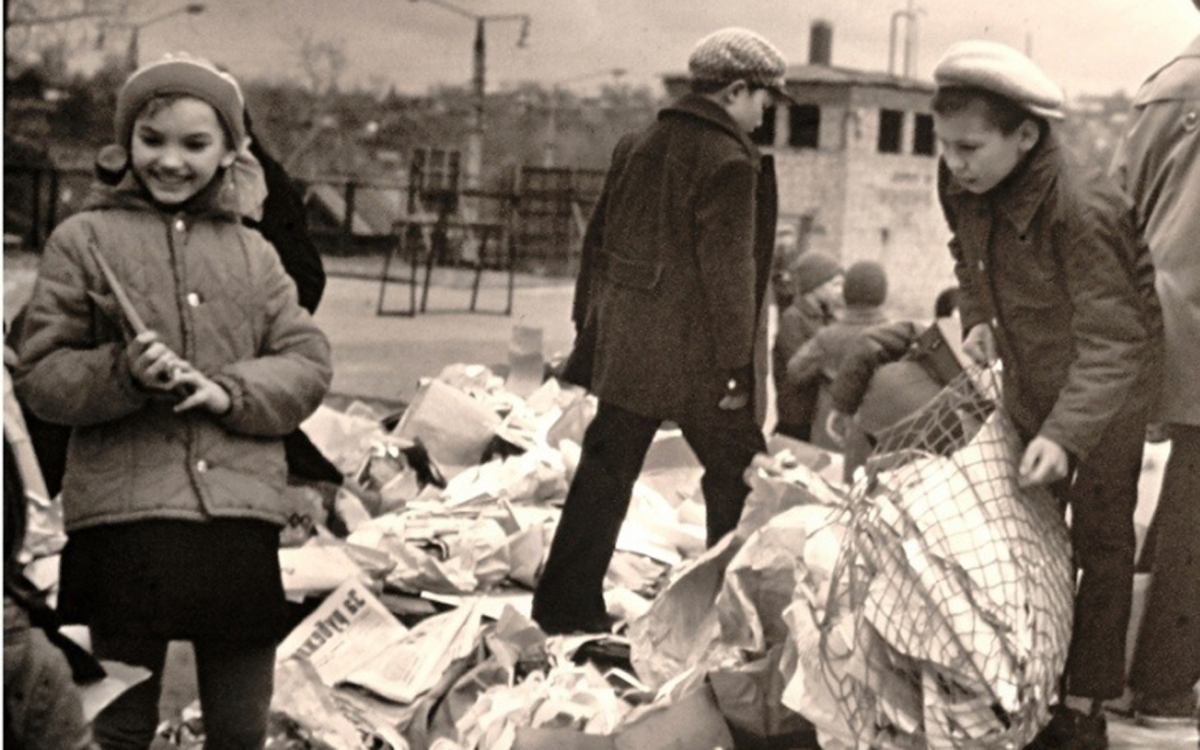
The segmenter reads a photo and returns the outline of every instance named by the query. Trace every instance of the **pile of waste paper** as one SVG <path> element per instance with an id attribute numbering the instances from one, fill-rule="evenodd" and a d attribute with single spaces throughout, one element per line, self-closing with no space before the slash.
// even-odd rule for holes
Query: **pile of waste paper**
<path id="1" fill-rule="evenodd" d="M 529 617 L 532 597 L 596 402 L 579 388 L 514 370 L 505 380 L 483 365 L 453 365 L 426 381 L 402 413 L 380 413 L 364 403 L 318 410 L 302 428 L 345 477 L 342 485 L 297 485 L 280 564 L 298 623 L 279 648 L 269 748 L 492 750 L 552 748 L 914 747 L 1016 747 L 1045 721 L 1070 628 L 1070 569 L 1065 527 L 1047 497 L 1016 490 L 1010 428 L 996 412 L 947 452 L 913 451 L 876 465 L 851 487 L 841 484 L 840 456 L 778 436 L 746 474 L 751 490 L 739 528 L 706 550 L 700 466 L 677 430 L 661 430 L 647 457 L 604 587 L 615 633 L 547 637 Z M 162 742 L 187 749 L 203 745 L 203 719 L 195 705 L 162 728 Z"/>

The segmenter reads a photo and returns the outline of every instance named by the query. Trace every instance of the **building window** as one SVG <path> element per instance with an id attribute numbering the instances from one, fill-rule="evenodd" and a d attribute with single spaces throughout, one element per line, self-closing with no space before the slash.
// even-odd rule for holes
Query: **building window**
<path id="1" fill-rule="evenodd" d="M 913 141 L 913 153 L 921 155 L 936 155 L 934 123 L 932 115 L 928 114 L 916 114 Z"/>
<path id="2" fill-rule="evenodd" d="M 797 148 L 818 148 L 821 111 L 819 106 L 813 105 L 794 105 L 789 108 L 789 130 L 788 145 Z"/>
<path id="3" fill-rule="evenodd" d="M 904 115 L 902 111 L 883 109 L 880 112 L 878 144 L 878 151 L 882 153 L 900 153 Z"/>
<path id="4" fill-rule="evenodd" d="M 410 178 L 414 186 L 421 190 L 428 191 L 446 190 L 453 191 L 458 190 L 460 174 L 460 152 L 456 150 L 429 148 L 419 148 L 414 150 L 410 167 Z"/>
<path id="5" fill-rule="evenodd" d="M 775 142 L 776 128 L 776 117 L 777 109 L 774 105 L 764 108 L 762 124 L 750 134 L 751 141 L 757 145 L 764 146 L 773 146 Z"/>

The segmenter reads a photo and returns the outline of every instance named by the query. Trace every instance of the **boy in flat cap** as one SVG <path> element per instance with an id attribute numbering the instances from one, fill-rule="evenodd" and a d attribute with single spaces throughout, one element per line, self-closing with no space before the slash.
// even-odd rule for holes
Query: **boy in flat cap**
<path id="1" fill-rule="evenodd" d="M 1140 238 L 1129 201 L 1101 175 L 1084 171 L 1069 161 L 1048 121 L 1062 118 L 1059 89 L 1029 59 L 1000 44 L 972 40 L 951 47 L 935 68 L 934 119 L 941 150 L 938 193 L 953 236 L 950 245 L 961 290 L 960 306 L 965 352 L 982 365 L 1002 359 L 1004 405 L 1027 445 L 1018 468 L 1023 485 L 1047 485 L 1072 512 L 1071 535 L 1080 578 L 1075 604 L 1074 629 L 1064 676 L 1063 703 L 1052 707 L 1052 719 L 1032 747 L 1083 750 L 1107 747 L 1101 701 L 1120 696 L 1124 688 L 1125 640 L 1131 605 L 1135 542 L 1133 520 L 1146 422 L 1160 369 L 1161 317 L 1148 250 Z"/>
<path id="2" fill-rule="evenodd" d="M 1192 687 L 1200 680 L 1200 529 L 1200 380 L 1195 371 L 1200 357 L 1200 254 L 1196 248 L 1200 230 L 1200 35 L 1181 54 L 1149 78 L 1137 93 L 1130 125 L 1114 159 L 1113 172 L 1137 206 L 1138 228 L 1144 232 L 1155 264 L 1157 289 L 1162 302 L 1165 342 L 1164 372 L 1156 420 L 1166 425 L 1172 443 L 1150 537 L 1152 578 L 1129 677 L 1139 723 L 1196 722 L 1196 697 Z"/>
<path id="3" fill-rule="evenodd" d="M 705 468 L 702 484 L 710 546 L 737 525 L 748 490 L 742 473 L 766 444 L 755 414 L 755 348 L 765 360 L 764 299 L 770 275 L 777 207 L 773 167 L 748 139 L 784 80 L 785 60 L 775 47 L 754 32 L 732 28 L 715 32 L 697 43 L 689 60 L 692 91 L 661 111 L 655 123 L 620 140 L 586 234 L 573 312 L 578 337 L 563 376 L 588 388 L 599 397 L 598 413 L 585 434 L 582 454 L 534 600 L 533 616 L 547 633 L 609 630 L 602 585 L 643 459 L 661 422 L 675 422 Z"/>

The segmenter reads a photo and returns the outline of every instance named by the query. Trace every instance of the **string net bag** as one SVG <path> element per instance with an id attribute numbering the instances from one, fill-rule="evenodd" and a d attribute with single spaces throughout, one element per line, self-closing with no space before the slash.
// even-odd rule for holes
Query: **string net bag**
<path id="1" fill-rule="evenodd" d="M 823 608 L 814 608 L 819 670 L 842 723 L 823 746 L 827 748 L 1023 748 L 1048 720 L 1048 706 L 1057 699 L 1058 679 L 1064 666 L 1072 624 L 1073 576 L 1067 531 L 1059 504 L 1045 488 L 1018 489 L 1016 478 L 1022 444 L 999 402 L 995 372 L 975 370 L 959 375 L 927 406 L 882 434 L 849 492 L 845 536 Z"/>

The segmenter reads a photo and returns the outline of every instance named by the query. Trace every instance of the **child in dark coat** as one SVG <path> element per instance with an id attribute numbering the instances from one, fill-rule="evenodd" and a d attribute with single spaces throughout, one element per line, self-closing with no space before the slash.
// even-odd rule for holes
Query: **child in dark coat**
<path id="1" fill-rule="evenodd" d="M 882 309 L 887 297 L 887 277 L 882 265 L 871 261 L 861 261 L 851 265 L 846 273 L 843 286 L 844 311 L 839 319 L 821 330 L 795 353 L 787 363 L 787 387 L 797 389 L 817 387 L 818 393 L 814 425 L 811 442 L 822 447 L 837 450 L 840 446 L 825 432 L 824 425 L 832 405 L 827 387 L 836 375 L 847 346 L 861 331 L 887 321 Z"/>
<path id="2" fill-rule="evenodd" d="M 1079 169 L 1069 159 L 1049 121 L 1061 118 L 1062 92 L 1028 58 L 1001 44 L 975 41 L 954 45 L 935 68 L 934 119 L 942 154 L 939 166 L 939 196 L 953 236 L 950 246 L 961 290 L 960 303 L 965 352 L 980 364 L 1003 360 L 1003 404 L 1026 444 L 1018 469 L 1021 483 L 1047 486 L 1072 510 L 1071 535 L 1080 577 L 1075 606 L 1074 629 L 1066 666 L 1064 700 L 1033 747 L 1101 750 L 1107 743 L 1101 701 L 1121 695 L 1124 687 L 1125 642 L 1131 604 L 1134 557 L 1133 519 L 1148 409 L 1160 373 L 1161 319 L 1150 258 L 1128 200 L 1101 174 Z"/>
<path id="3" fill-rule="evenodd" d="M 812 423 L 816 411 L 819 383 L 796 386 L 789 384 L 787 377 L 787 362 L 820 330 L 834 321 L 835 311 L 842 306 L 844 271 L 839 263 L 828 256 L 816 251 L 810 251 L 803 254 L 792 267 L 789 274 L 793 285 L 791 304 L 782 309 L 772 355 L 772 369 L 776 389 L 777 421 L 776 432 L 805 441 L 810 440 Z"/>

